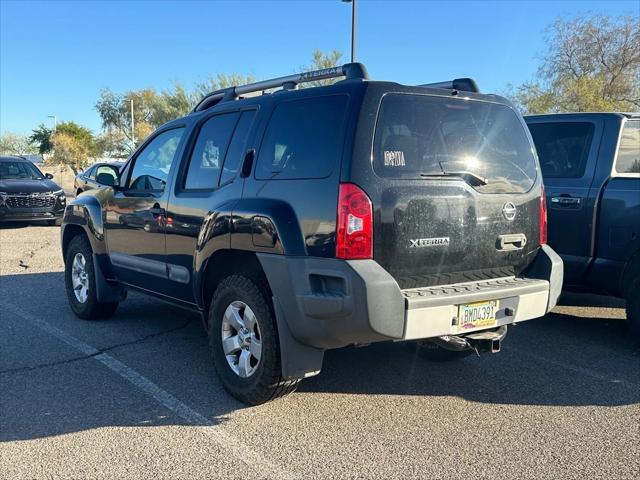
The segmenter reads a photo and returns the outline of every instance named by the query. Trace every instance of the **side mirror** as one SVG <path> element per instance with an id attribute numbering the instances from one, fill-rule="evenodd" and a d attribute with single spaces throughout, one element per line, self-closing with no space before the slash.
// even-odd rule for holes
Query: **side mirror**
<path id="1" fill-rule="evenodd" d="M 255 149 L 251 149 L 246 152 L 243 162 L 240 174 L 241 178 L 246 178 L 250 175 L 255 156 Z"/>
<path id="2" fill-rule="evenodd" d="M 53 174 L 49 173 L 46 173 L 45 176 L 47 179 L 52 179 L 54 178 Z"/>
<path id="3" fill-rule="evenodd" d="M 107 172 L 102 172 L 97 174 L 96 178 L 96 182 L 102 185 L 107 186 L 111 186 L 115 185 L 116 181 L 116 179 L 111 173 Z"/>

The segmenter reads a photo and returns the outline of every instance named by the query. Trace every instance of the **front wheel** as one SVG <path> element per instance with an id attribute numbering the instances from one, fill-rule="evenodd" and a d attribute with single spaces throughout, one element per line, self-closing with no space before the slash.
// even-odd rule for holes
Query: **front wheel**
<path id="1" fill-rule="evenodd" d="M 231 395 L 246 404 L 255 405 L 261 404 L 294 391 L 301 380 L 286 380 L 282 378 L 279 341 L 275 320 L 269 297 L 265 293 L 267 287 L 254 279 L 241 275 L 232 275 L 223 280 L 215 291 L 209 312 L 208 327 L 209 342 L 216 370 L 224 386 Z"/>
<path id="2" fill-rule="evenodd" d="M 109 317 L 114 314 L 118 306 L 118 302 L 100 302 L 97 297 L 92 247 L 85 236 L 81 235 L 73 238 L 68 247 L 65 258 L 65 285 L 69 304 L 75 315 L 83 319 L 96 319 Z"/>

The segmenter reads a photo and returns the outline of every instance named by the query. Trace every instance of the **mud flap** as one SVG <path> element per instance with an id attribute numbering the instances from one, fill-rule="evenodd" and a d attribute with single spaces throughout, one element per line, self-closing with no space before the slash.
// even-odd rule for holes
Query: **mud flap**
<path id="1" fill-rule="evenodd" d="M 96 291 L 96 295 L 99 302 L 109 303 L 122 301 L 126 293 L 126 292 L 123 288 L 109 284 L 106 280 L 102 270 L 98 256 L 94 252 L 93 256 L 93 260 L 95 279 Z"/>
<path id="2" fill-rule="evenodd" d="M 277 297 L 273 296 L 273 303 L 276 317 L 280 347 L 281 366 L 283 378 L 287 380 L 292 379 L 300 379 L 310 377 L 319 373 L 322 367 L 324 355 L 324 350 L 305 345 L 296 340 L 291 333 L 284 317 L 282 308 Z"/>

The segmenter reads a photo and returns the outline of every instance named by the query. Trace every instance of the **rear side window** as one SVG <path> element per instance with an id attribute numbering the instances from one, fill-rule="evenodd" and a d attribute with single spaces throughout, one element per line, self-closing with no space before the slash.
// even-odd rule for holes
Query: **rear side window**
<path id="1" fill-rule="evenodd" d="M 238 171 L 240 164 L 243 159 L 246 152 L 248 138 L 252 124 L 256 114 L 255 110 L 251 111 L 246 111 L 242 113 L 234 132 L 223 166 L 220 182 L 221 185 L 234 178 Z"/>
<path id="2" fill-rule="evenodd" d="M 487 184 L 474 186 L 477 191 L 484 193 L 508 193 L 527 192 L 533 185 L 536 178 L 536 163 L 532 148 L 520 119 L 512 109 L 505 105 L 454 98 L 408 94 L 388 94 L 382 99 L 376 127 L 373 155 L 375 173 L 382 177 L 405 178 L 422 178 L 428 175 L 437 175 L 455 172 L 467 172 L 488 179 Z"/>
<path id="3" fill-rule="evenodd" d="M 624 126 L 619 144 L 615 167 L 616 173 L 640 173 L 640 121 L 627 121 Z"/>
<path id="4" fill-rule="evenodd" d="M 552 122 L 548 123 L 535 123 L 528 125 L 534 141 L 542 169 L 543 177 L 554 178 L 581 178 L 584 174 L 595 128 L 594 123 L 586 122 Z"/>
<path id="5" fill-rule="evenodd" d="M 349 97 L 345 95 L 332 95 L 285 102 L 280 104 L 275 108 L 264 136 L 257 162 L 256 179 L 290 179 L 323 178 L 330 175 L 341 153 L 345 116 Z"/>
<path id="6" fill-rule="evenodd" d="M 198 189 L 212 189 L 217 187 L 223 163 L 231 137 L 239 117 L 238 113 L 216 115 L 206 121 L 201 128 L 196 143 L 192 152 L 185 181 L 184 188 L 189 190 Z"/>

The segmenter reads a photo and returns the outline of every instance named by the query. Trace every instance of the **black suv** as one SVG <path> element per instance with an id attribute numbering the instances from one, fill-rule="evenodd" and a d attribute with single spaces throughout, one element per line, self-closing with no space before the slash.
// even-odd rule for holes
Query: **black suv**
<path id="1" fill-rule="evenodd" d="M 562 283 L 562 261 L 546 244 L 546 212 L 536 152 L 522 118 L 505 98 L 480 94 L 471 79 L 419 86 L 370 81 L 359 63 L 215 91 L 203 99 L 189 116 L 170 122 L 151 135 L 118 173 L 99 175 L 97 181 L 111 185 L 80 196 L 66 208 L 62 232 L 66 287 L 71 308 L 81 319 L 111 316 L 129 288 L 199 311 L 208 334 L 215 367 L 225 387 L 240 400 L 254 405 L 292 391 L 302 378 L 319 373 L 325 350 L 388 340 L 417 340 L 426 356 L 437 359 L 457 358 L 473 352 L 498 351 L 508 325 L 542 316 L 555 305 Z M 302 83 L 345 76 L 333 85 L 298 89 Z"/>

